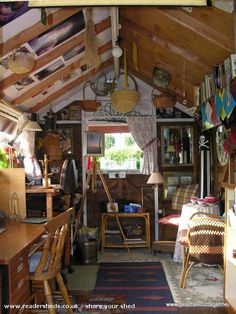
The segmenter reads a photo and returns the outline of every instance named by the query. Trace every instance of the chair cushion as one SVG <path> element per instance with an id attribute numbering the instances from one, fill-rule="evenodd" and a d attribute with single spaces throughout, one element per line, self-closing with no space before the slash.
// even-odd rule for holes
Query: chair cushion
<path id="1" fill-rule="evenodd" d="M 176 190 L 173 196 L 172 201 L 171 209 L 181 211 L 182 209 L 182 205 L 190 202 L 190 198 L 193 197 L 198 196 L 199 186 L 200 185 L 197 184 L 193 185 L 183 185 L 176 189 Z"/>
<path id="2" fill-rule="evenodd" d="M 173 215 L 169 215 L 160 219 L 159 222 L 159 224 L 169 225 L 176 226 L 176 228 L 179 224 L 180 219 L 180 215 L 178 214 L 171 214 Z"/>
<path id="3" fill-rule="evenodd" d="M 37 251 L 33 254 L 32 254 L 29 260 L 29 269 L 30 273 L 36 272 L 35 271 L 37 266 L 38 266 L 40 259 L 42 255 L 42 251 Z"/>

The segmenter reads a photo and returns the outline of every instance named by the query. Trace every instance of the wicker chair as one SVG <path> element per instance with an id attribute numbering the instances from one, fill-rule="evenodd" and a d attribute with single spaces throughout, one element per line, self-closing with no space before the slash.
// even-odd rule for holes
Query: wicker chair
<path id="1" fill-rule="evenodd" d="M 45 224 L 45 230 L 47 234 L 43 245 L 42 250 L 38 250 L 31 255 L 29 264 L 30 266 L 30 279 L 32 282 L 32 297 L 35 298 L 35 303 L 38 301 L 37 296 L 37 290 L 40 286 L 41 283 L 43 283 L 44 296 L 46 297 L 47 304 L 49 305 L 48 312 L 52 314 L 57 313 L 53 305 L 52 291 L 51 286 L 53 281 L 56 280 L 60 291 L 66 304 L 69 305 L 68 312 L 73 313 L 70 301 L 67 290 L 60 272 L 61 270 L 61 261 L 66 237 L 69 226 L 70 221 L 73 210 L 73 208 L 71 208 L 59 215 L 54 217 Z"/>
<path id="2" fill-rule="evenodd" d="M 180 280 L 180 287 L 185 288 L 186 281 L 187 275 L 189 271 L 192 266 L 198 263 L 202 263 L 210 265 L 217 265 L 223 271 L 224 238 L 224 228 L 225 224 L 223 219 L 219 216 L 199 212 L 192 215 L 189 222 L 189 228 L 187 236 L 185 239 L 180 239 L 183 249 L 183 263 L 182 272 Z"/>
<path id="3" fill-rule="evenodd" d="M 153 242 L 153 251 L 160 251 L 169 252 L 173 253 L 175 246 L 177 233 L 179 224 L 180 216 L 183 204 L 189 203 L 191 197 L 198 196 L 199 188 L 198 184 L 191 185 L 182 185 L 177 188 L 174 193 L 172 198 L 171 209 L 168 211 L 163 210 L 163 218 L 159 219 L 158 223 L 159 225 L 159 240 Z"/>

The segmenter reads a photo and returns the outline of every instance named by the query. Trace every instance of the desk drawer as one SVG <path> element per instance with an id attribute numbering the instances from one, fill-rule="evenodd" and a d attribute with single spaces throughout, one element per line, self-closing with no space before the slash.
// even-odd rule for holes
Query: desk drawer
<path id="1" fill-rule="evenodd" d="M 29 296 L 30 290 L 29 281 L 28 254 L 24 254 L 23 256 L 20 256 L 16 258 L 10 263 L 9 268 L 9 299 L 11 304 L 21 304 L 23 299 L 24 300 Z"/>

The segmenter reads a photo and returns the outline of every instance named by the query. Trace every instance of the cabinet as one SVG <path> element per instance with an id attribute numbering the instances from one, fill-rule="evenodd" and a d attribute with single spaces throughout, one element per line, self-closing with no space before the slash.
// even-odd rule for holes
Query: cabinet
<path id="1" fill-rule="evenodd" d="M 229 303 L 228 312 L 231 313 L 236 313 L 236 295 L 235 291 L 236 283 L 236 240 L 235 242 L 236 236 L 236 211 L 232 210 L 235 203 L 235 193 L 236 185 L 224 183 L 225 193 L 225 213 L 226 217 L 225 234 L 225 254 L 224 261 L 225 277 L 224 296 L 225 302 Z"/>
<path id="2" fill-rule="evenodd" d="M 135 220 L 135 223 L 138 219 L 142 219 L 144 222 L 145 231 L 141 239 L 140 238 L 134 239 L 127 239 L 127 243 L 129 247 L 148 247 L 150 253 L 151 246 L 150 248 L 150 213 L 115 213 L 117 214 L 111 213 L 103 213 L 102 216 L 102 224 L 101 228 L 102 236 L 101 234 L 102 240 L 102 250 L 105 248 L 121 248 L 126 247 L 124 241 L 123 243 L 121 235 L 120 237 L 120 241 L 115 241 L 115 235 L 118 234 L 119 236 L 119 229 L 118 225 L 116 221 L 116 216 L 117 216 L 123 228 L 125 222 L 131 220 Z M 111 221 L 115 227 L 112 230 L 108 229 Z M 108 235 L 110 236 L 111 240 L 108 240 Z M 113 235 L 113 240 L 112 238 Z"/>

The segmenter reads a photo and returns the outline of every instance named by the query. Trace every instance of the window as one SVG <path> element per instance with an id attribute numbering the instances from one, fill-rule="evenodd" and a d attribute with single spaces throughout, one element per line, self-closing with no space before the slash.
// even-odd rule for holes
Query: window
<path id="1" fill-rule="evenodd" d="M 105 152 L 104 157 L 99 158 L 100 164 L 100 168 L 103 170 L 134 170 L 139 171 L 141 167 L 142 161 L 142 151 L 135 142 L 130 132 L 126 132 L 124 133 L 105 133 Z"/>

